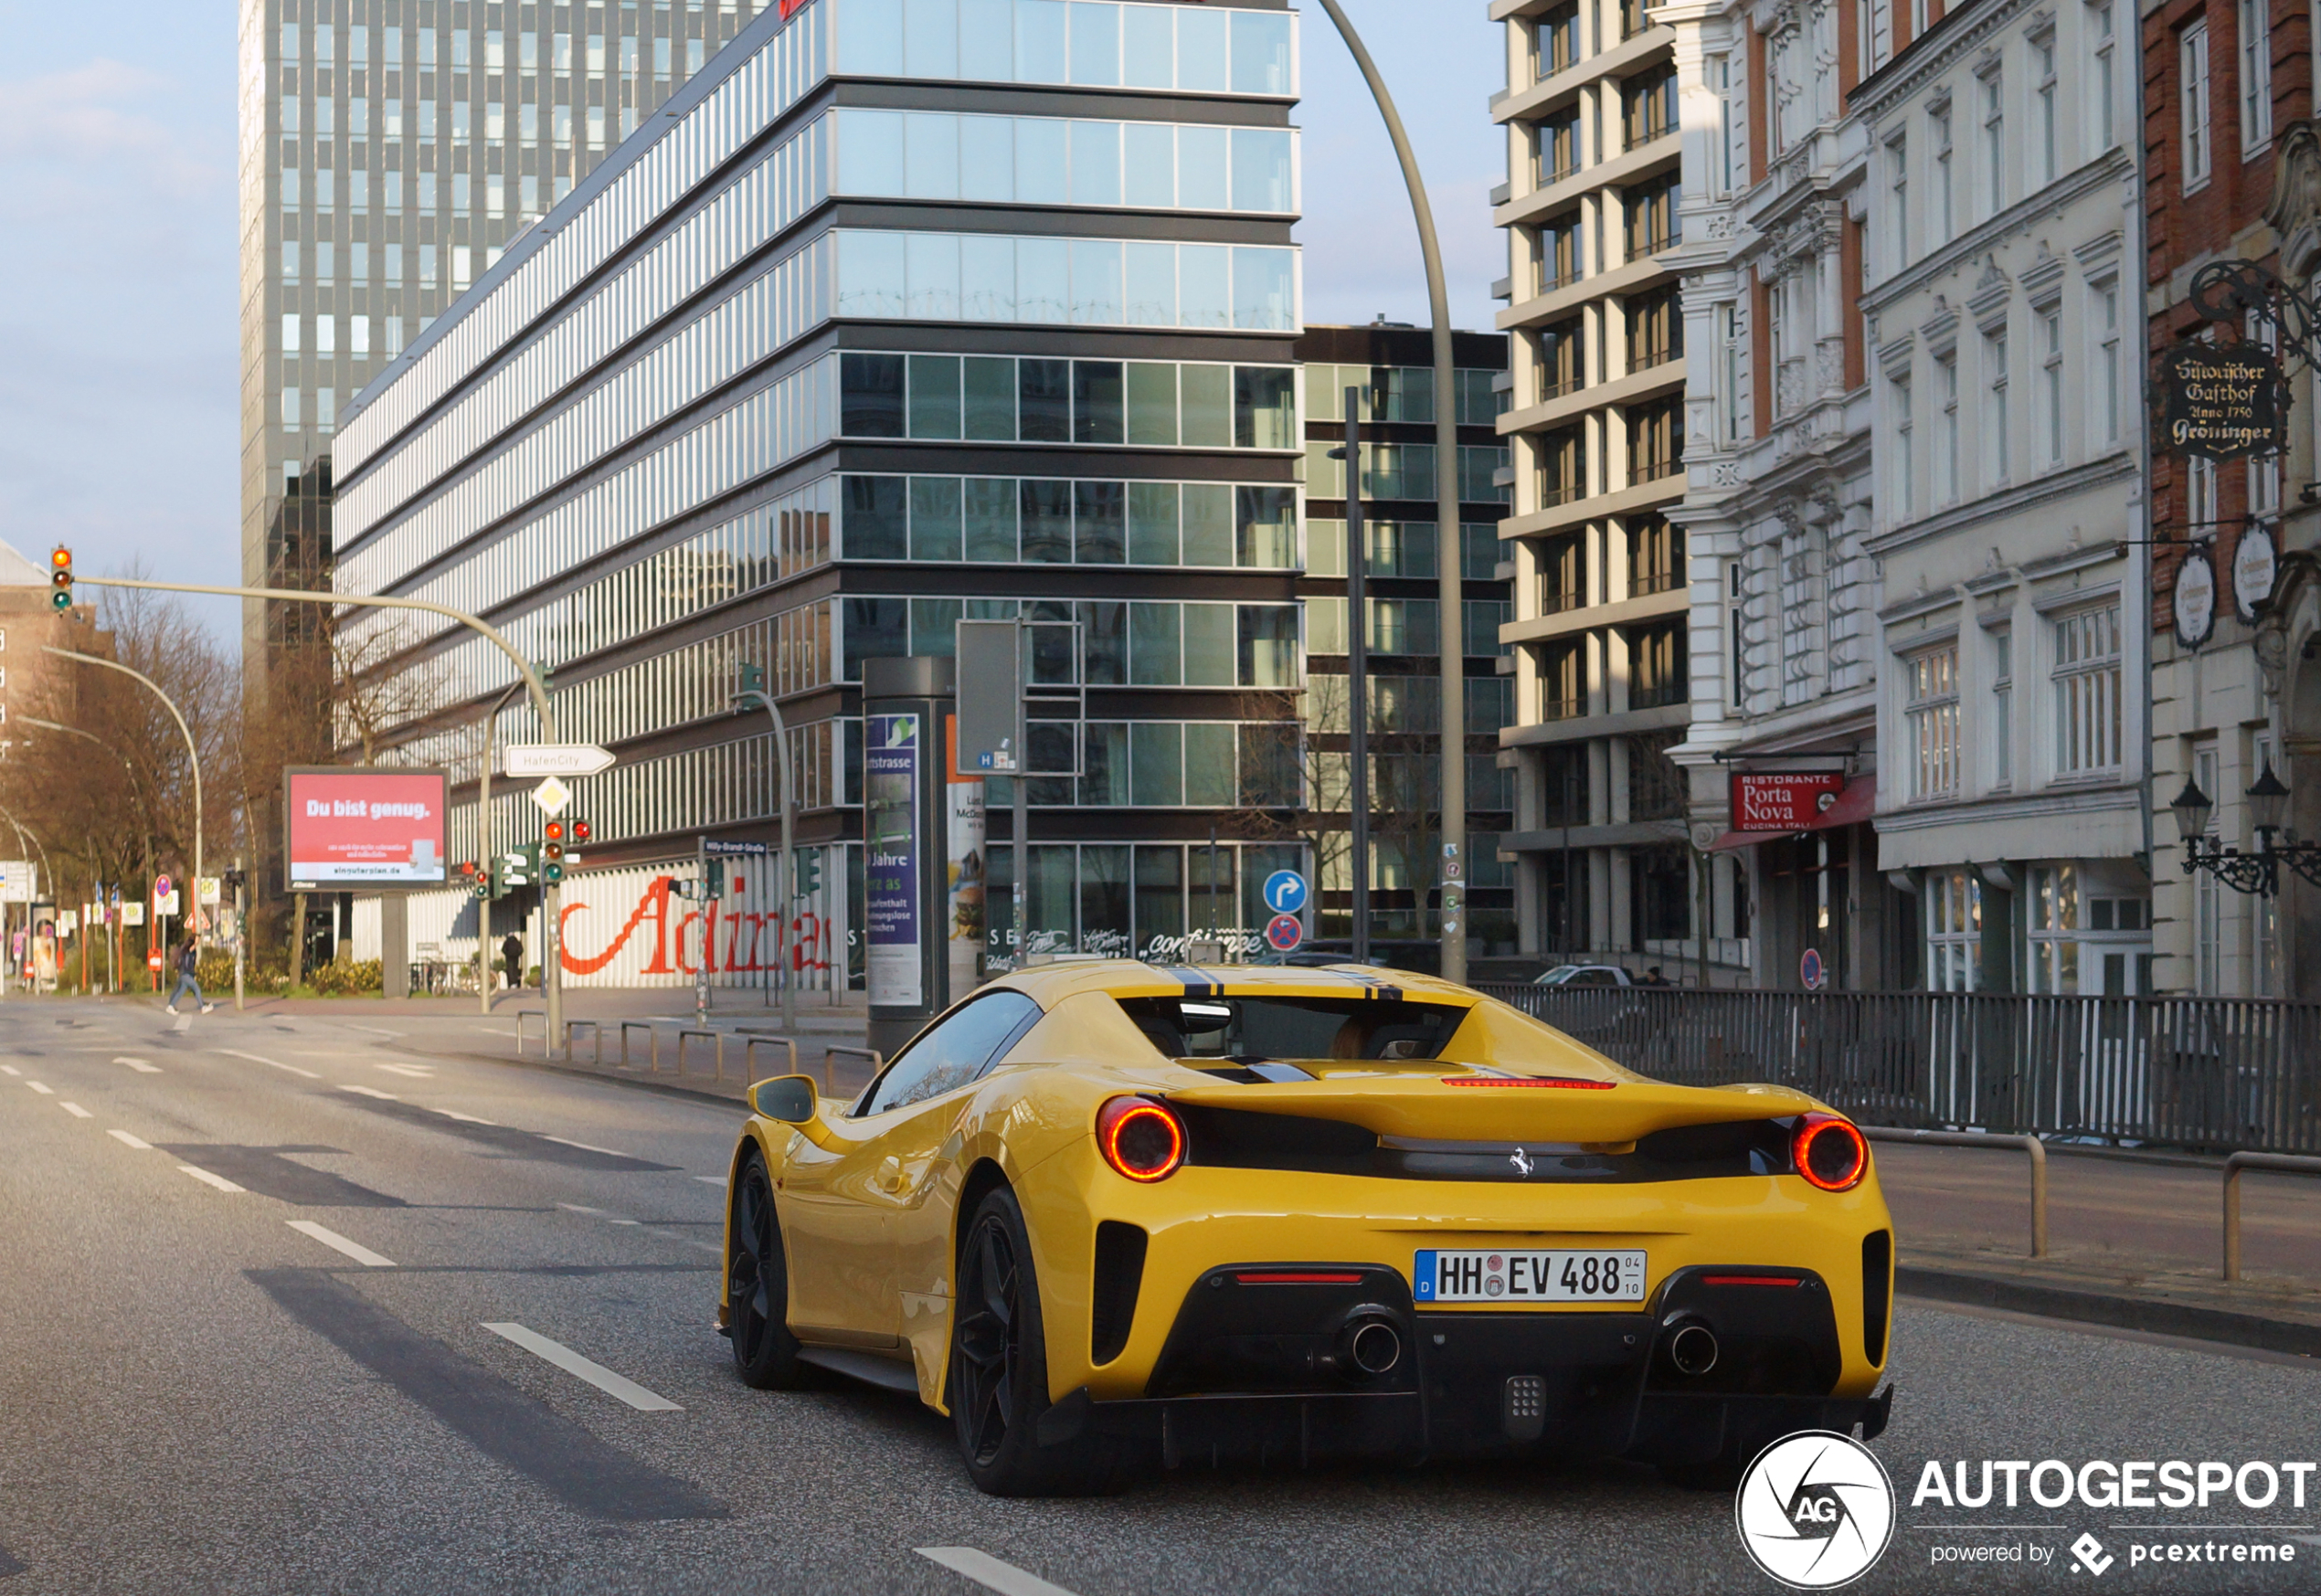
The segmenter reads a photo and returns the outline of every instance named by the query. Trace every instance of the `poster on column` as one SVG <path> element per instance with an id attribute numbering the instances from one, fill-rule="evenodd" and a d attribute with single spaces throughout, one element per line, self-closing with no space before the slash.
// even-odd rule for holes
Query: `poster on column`
<path id="1" fill-rule="evenodd" d="M 949 998 L 955 1002 L 980 983 L 986 914 L 986 842 L 985 790 L 982 777 L 959 771 L 957 717 L 946 716 L 946 746 L 949 912 L 947 917 Z"/>
<path id="2" fill-rule="evenodd" d="M 926 1001 L 922 941 L 924 915 L 919 899 L 917 796 L 919 784 L 920 716 L 905 713 L 869 716 L 865 754 L 866 840 L 864 890 L 867 938 L 868 1001 L 874 1006 L 917 1007 Z"/>

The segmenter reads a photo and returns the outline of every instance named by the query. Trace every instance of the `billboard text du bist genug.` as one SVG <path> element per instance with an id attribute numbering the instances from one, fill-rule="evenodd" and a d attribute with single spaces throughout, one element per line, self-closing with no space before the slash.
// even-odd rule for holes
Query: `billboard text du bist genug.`
<path id="1" fill-rule="evenodd" d="M 361 767 L 293 767 L 286 772 L 287 857 L 291 890 L 429 887 L 446 883 L 446 818 L 449 774 L 441 769 Z"/>

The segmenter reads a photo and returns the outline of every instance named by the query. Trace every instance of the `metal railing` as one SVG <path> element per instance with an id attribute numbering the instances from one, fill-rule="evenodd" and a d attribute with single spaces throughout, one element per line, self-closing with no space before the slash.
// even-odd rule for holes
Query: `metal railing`
<path id="1" fill-rule="evenodd" d="M 2321 1176 L 2321 1158 L 2239 1151 L 2225 1160 L 2223 1181 L 2223 1279 L 2233 1282 L 2241 1277 L 2241 1181 L 2244 1171 Z"/>
<path id="2" fill-rule="evenodd" d="M 1870 1141 L 1957 1147 L 2024 1152 L 2029 1157 L 2030 1176 L 2030 1257 L 2042 1258 L 2048 1254 L 2048 1184 L 2045 1148 L 2036 1136 L 1867 1126 L 1861 1132 Z"/>
<path id="3" fill-rule="evenodd" d="M 1482 988 L 1640 1073 L 1683 1084 L 1769 1082 L 1805 1090 L 1867 1124 L 2160 1144 L 2218 1151 L 2321 1154 L 2321 1004 L 2267 999 L 1586 988 L 1490 985 Z"/>
<path id="4" fill-rule="evenodd" d="M 866 1059 L 870 1064 L 872 1073 L 874 1077 L 885 1062 L 878 1050 L 848 1046 L 832 1046 L 826 1049 L 823 1061 L 824 1085 L 826 1092 L 834 1093 L 834 1074 L 832 1062 L 837 1056 L 843 1055 Z"/>

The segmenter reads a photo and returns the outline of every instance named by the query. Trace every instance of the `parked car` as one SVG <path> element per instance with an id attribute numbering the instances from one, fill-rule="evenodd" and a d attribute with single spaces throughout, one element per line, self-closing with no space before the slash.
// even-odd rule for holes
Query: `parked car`
<path id="1" fill-rule="evenodd" d="M 1563 964 L 1553 967 L 1536 978 L 1534 984 L 1542 986 L 1620 987 L 1625 988 L 1647 985 L 1623 967 L 1616 966 Z"/>

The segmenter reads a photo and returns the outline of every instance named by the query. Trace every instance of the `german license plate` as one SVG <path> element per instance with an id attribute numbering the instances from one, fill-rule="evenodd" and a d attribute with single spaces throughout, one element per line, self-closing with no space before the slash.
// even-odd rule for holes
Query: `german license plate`
<path id="1" fill-rule="evenodd" d="M 1645 1295 L 1648 1257 L 1644 1251 L 1498 1250 L 1426 1250 L 1416 1251 L 1413 1274 L 1415 1300 L 1419 1304 L 1480 1302 L 1511 1303 L 1641 1302 Z"/>

